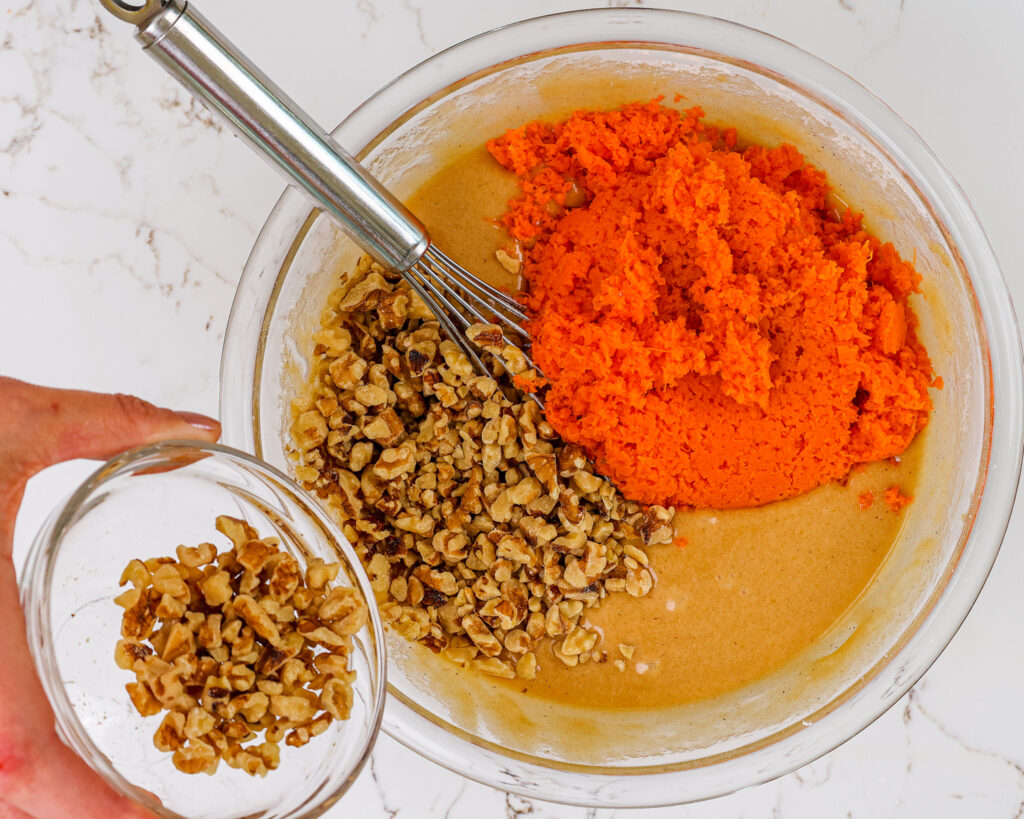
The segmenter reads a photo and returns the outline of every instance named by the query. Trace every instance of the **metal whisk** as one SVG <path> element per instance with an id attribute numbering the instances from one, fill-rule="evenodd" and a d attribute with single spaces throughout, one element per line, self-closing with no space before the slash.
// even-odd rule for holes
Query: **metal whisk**
<path id="1" fill-rule="evenodd" d="M 513 298 L 484 282 L 457 264 L 433 245 L 429 245 L 419 262 L 401 272 L 412 287 L 430 308 L 440 322 L 450 338 L 457 343 L 482 374 L 489 374 L 477 351 L 476 346 L 468 341 L 465 331 L 474 324 L 495 324 L 501 328 L 507 343 L 510 329 L 525 342 L 530 338 L 524 327 L 527 317 L 520 306 Z M 518 347 L 530 369 L 537 369 L 534 363 L 522 347 Z"/>
<path id="2" fill-rule="evenodd" d="M 516 300 L 485 283 L 433 246 L 422 223 L 323 129 L 185 0 L 101 0 L 103 6 L 120 19 L 137 25 L 136 38 L 147 52 L 196 97 L 225 118 L 234 131 L 310 196 L 318 206 L 338 220 L 355 241 L 384 266 L 401 273 L 438 319 L 444 330 L 482 374 L 489 374 L 476 348 L 466 337 L 466 329 L 477 323 L 499 325 L 506 343 L 518 336 L 519 345 L 512 345 L 531 369 L 536 367 L 524 350 L 529 340 L 524 325 L 527 317 Z"/>

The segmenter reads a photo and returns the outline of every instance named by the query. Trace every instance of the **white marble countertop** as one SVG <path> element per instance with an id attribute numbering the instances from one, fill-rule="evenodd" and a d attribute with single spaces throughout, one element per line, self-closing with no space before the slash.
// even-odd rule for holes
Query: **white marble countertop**
<path id="1" fill-rule="evenodd" d="M 216 413 L 220 348 L 231 297 L 249 250 L 283 183 L 140 53 L 127 28 L 111 23 L 94 0 L 2 0 L 0 21 L 0 373 L 64 386 L 136 392 L 158 403 Z M 644 817 L 986 817 L 1008 819 L 1024 815 L 1024 598 L 1019 589 L 1024 572 L 1024 511 L 1018 508 L 994 571 L 970 617 L 944 654 L 915 689 L 869 728 L 826 757 L 776 781 L 701 805 L 643 812 Z M 660 5 L 714 14 L 772 32 L 834 63 L 886 100 L 924 137 L 965 188 L 991 238 L 1018 304 L 1024 303 L 1024 252 L 1018 221 L 1024 154 L 1014 140 L 1024 122 L 1024 2 L 1006 0 L 660 0 Z M 322 122 L 333 124 L 394 75 L 442 48 L 491 27 L 536 14 L 592 5 L 584 0 L 371 0 L 279 2 L 268 0 L 207 0 L 199 6 Z M 572 819 L 642 815 L 632 811 L 587 811 L 508 796 L 445 771 L 382 735 L 370 765 L 332 815 L 365 817 L 516 817 Z M 31 484 L 15 538 L 20 554 L 53 502 L 94 467 L 80 463 L 54 468 Z"/>

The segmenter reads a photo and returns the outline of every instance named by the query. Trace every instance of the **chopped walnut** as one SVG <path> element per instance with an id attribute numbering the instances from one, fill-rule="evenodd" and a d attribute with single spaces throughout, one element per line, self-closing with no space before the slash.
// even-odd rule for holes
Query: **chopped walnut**
<path id="1" fill-rule="evenodd" d="M 336 719 L 343 720 L 348 718 L 353 702 L 353 694 L 351 686 L 342 678 L 333 677 L 327 680 L 320 697 L 320 706 L 328 713 Z"/>
<path id="2" fill-rule="evenodd" d="M 143 717 L 165 714 L 153 740 L 159 750 L 173 754 L 172 762 L 182 773 L 215 773 L 221 758 L 230 766 L 261 777 L 280 765 L 279 742 L 300 746 L 327 729 L 332 720 L 348 719 L 352 706 L 355 671 L 348 666 L 353 636 L 365 625 L 369 611 L 355 588 L 329 585 L 339 574 L 340 564 L 311 559 L 304 576 L 295 558 L 280 549 L 277 539 L 262 539 L 246 522 L 222 515 L 215 527 L 231 541 L 233 548 L 220 554 L 212 543 L 177 547 L 177 559 L 131 560 L 119 581 L 134 586 L 115 600 L 123 607 L 122 636 L 114 649 L 117 667 L 135 672 L 136 680 L 125 687 L 135 708 Z M 296 429 L 318 428 L 320 424 L 308 419 Z M 341 332 L 332 337 L 343 348 Z"/>
<path id="3" fill-rule="evenodd" d="M 185 746 L 174 751 L 172 759 L 175 767 L 183 773 L 190 774 L 206 773 L 211 774 L 215 773 L 219 762 L 219 757 L 215 748 L 201 740 L 189 739 Z"/>
<path id="4" fill-rule="evenodd" d="M 507 272 L 513 275 L 518 275 L 522 268 L 522 261 L 512 256 L 506 250 L 498 249 L 495 254 L 497 260 Z"/>
<path id="5" fill-rule="evenodd" d="M 645 549 L 672 540 L 673 509 L 631 503 L 595 472 L 579 445 L 561 442 L 537 405 L 513 384 L 513 375 L 527 372 L 528 362 L 495 325 L 477 323 L 465 331 L 480 350 L 491 376 L 478 374 L 403 279 L 364 258 L 327 303 L 313 356 L 311 392 L 293 400 L 292 455 L 296 475 L 340 523 L 364 563 L 388 627 L 452 661 L 497 677 L 532 679 L 541 671 L 539 658 L 553 655 L 571 667 L 602 657 L 599 633 L 587 624 L 585 612 L 611 593 L 646 596 L 654 584 Z M 334 616 L 336 604 L 329 599 L 319 609 L 322 621 Z M 345 634 L 344 620 L 330 620 L 335 633 Z M 303 742 L 303 732 L 291 732 L 288 743 Z"/>

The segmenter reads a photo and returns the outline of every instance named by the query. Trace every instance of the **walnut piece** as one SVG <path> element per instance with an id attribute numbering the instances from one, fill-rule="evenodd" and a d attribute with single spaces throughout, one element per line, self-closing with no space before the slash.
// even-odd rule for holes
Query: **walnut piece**
<path id="1" fill-rule="evenodd" d="M 120 585 L 133 584 L 115 600 L 123 607 L 122 636 L 114 650 L 117 666 L 135 672 L 136 680 L 125 687 L 135 708 L 143 717 L 165 714 L 154 736 L 154 746 L 172 755 L 173 764 L 182 773 L 215 773 L 220 761 L 253 775 L 263 776 L 280 765 L 280 743 L 301 746 L 327 729 L 332 721 L 348 719 L 352 706 L 355 671 L 348 667 L 353 637 L 369 619 L 366 604 L 355 588 L 329 585 L 339 576 L 340 564 L 311 559 L 304 575 L 295 559 L 272 538 L 262 539 L 247 522 L 221 515 L 215 527 L 231 541 L 232 548 L 220 554 L 212 543 L 177 547 L 177 559 L 131 560 L 121 576 Z M 309 418 L 295 429 L 319 428 L 321 424 Z M 340 331 L 332 339 L 342 348 Z"/>
<path id="2" fill-rule="evenodd" d="M 513 275 L 518 275 L 522 268 L 522 264 L 521 260 L 511 256 L 506 250 L 498 249 L 495 254 L 498 261 L 506 271 Z"/>

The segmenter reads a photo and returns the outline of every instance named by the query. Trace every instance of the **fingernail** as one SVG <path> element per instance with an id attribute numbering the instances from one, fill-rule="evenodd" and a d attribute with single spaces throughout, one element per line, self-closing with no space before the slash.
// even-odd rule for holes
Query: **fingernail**
<path id="1" fill-rule="evenodd" d="M 221 427 L 218 421 L 205 415 L 187 411 L 183 411 L 177 413 L 181 419 L 193 427 L 206 431 L 216 431 Z"/>

